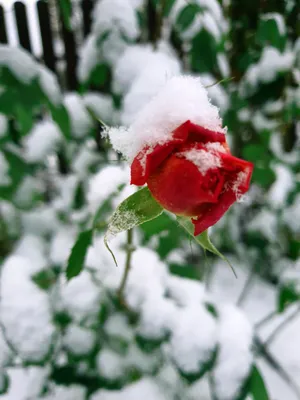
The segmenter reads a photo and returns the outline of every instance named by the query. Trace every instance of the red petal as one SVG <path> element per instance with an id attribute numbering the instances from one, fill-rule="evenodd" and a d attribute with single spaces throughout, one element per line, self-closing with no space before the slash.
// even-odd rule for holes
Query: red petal
<path id="1" fill-rule="evenodd" d="M 150 176 L 147 183 L 150 191 L 156 200 L 166 209 L 176 214 L 189 216 L 193 216 L 197 215 L 194 210 L 199 208 L 200 204 L 217 201 L 223 185 L 224 179 L 219 175 L 218 171 L 214 171 L 213 177 L 207 176 L 203 176 L 195 165 L 191 162 L 183 158 L 179 158 L 174 155 L 172 155 Z"/>
<path id="2" fill-rule="evenodd" d="M 220 220 L 220 219 L 224 214 L 237 199 L 239 196 L 244 194 L 248 191 L 253 169 L 253 164 L 225 153 L 219 153 L 222 155 L 223 167 L 226 175 L 225 177 L 226 187 L 224 192 L 220 195 L 217 203 L 208 203 L 201 205 L 198 209 L 199 214 L 196 219 L 191 219 L 195 227 L 194 235 L 197 236 Z"/>
<path id="3" fill-rule="evenodd" d="M 161 145 L 157 144 L 152 151 L 148 151 L 150 150 L 149 146 L 144 147 L 144 148 L 135 158 L 131 166 L 131 183 L 136 185 L 141 186 L 145 184 L 149 177 L 167 157 L 171 154 L 175 147 L 183 143 L 187 140 L 189 132 L 190 121 L 186 121 L 185 123 L 181 125 L 173 132 L 172 137 L 170 141 Z"/>
<path id="4" fill-rule="evenodd" d="M 229 208 L 236 200 L 236 194 L 232 190 L 228 190 L 221 194 L 217 203 L 213 204 L 211 203 L 207 203 L 202 206 L 201 216 L 200 214 L 196 219 L 191 219 L 195 227 L 194 236 L 196 236 L 200 234 L 206 230 L 220 220 L 220 219 Z"/>
<path id="5" fill-rule="evenodd" d="M 207 129 L 201 126 L 191 123 L 190 122 L 190 126 L 189 141 L 195 141 L 204 143 L 211 142 L 218 142 L 222 143 L 226 142 L 226 138 L 225 134 Z"/>

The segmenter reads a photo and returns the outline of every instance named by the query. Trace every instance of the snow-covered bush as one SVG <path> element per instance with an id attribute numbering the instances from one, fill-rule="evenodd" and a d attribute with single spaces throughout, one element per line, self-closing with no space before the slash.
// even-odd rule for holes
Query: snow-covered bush
<path id="1" fill-rule="evenodd" d="M 296 36 L 296 2 L 265 4 L 261 10 L 254 2 L 203 0 L 98 0 L 94 6 L 92 31 L 81 46 L 78 76 L 81 83 L 80 92 L 64 93 L 53 74 L 21 49 L 0 45 L 0 261 L 0 400 L 133 400 L 143 398 L 151 400 L 232 400 L 299 399 L 300 366 L 298 349 L 300 276 L 299 254 L 300 216 L 299 202 L 300 146 L 299 40 Z M 233 154 L 255 163 L 252 187 L 246 198 L 234 207 L 210 230 L 213 241 L 229 258 L 239 276 L 237 280 L 226 264 L 193 244 L 168 212 L 126 234 L 122 233 L 109 243 L 118 263 L 118 268 L 103 242 L 109 218 L 120 202 L 136 191 L 130 186 L 129 167 L 100 135 L 103 125 L 129 127 L 140 111 L 172 77 L 187 73 L 200 78 L 228 129 L 227 137 Z M 66 271 L 70 263 L 76 276 L 67 282 Z"/>

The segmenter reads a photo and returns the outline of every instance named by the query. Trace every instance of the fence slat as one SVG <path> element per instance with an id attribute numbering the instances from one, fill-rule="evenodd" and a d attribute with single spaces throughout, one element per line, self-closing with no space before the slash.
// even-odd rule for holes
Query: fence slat
<path id="1" fill-rule="evenodd" d="M 22 2 L 18 1 L 14 3 L 14 7 L 16 22 L 19 40 L 21 46 L 27 50 L 32 53 L 32 49 L 30 39 L 29 33 L 28 22 L 26 7 Z"/>
<path id="2" fill-rule="evenodd" d="M 42 41 L 43 51 L 43 59 L 46 66 L 56 74 L 56 57 L 54 51 L 53 40 L 53 36 L 51 28 L 50 16 L 50 12 L 49 8 L 48 3 L 42 0 L 39 0 L 36 5 L 38 14 L 40 32 Z"/>
<path id="3" fill-rule="evenodd" d="M 92 12 L 94 4 L 93 0 L 82 0 L 81 3 L 83 19 L 83 29 L 84 37 L 85 37 L 90 33 L 91 29 L 92 16 Z"/>
<path id="4" fill-rule="evenodd" d="M 66 78 L 67 86 L 68 90 L 75 90 L 78 88 L 77 71 L 77 65 L 78 59 L 76 49 L 76 44 L 74 35 L 73 31 L 68 29 L 65 25 L 64 19 L 61 14 L 61 10 L 60 9 L 61 30 L 64 43 L 65 50 L 66 70 Z"/>
<path id="5" fill-rule="evenodd" d="M 5 44 L 9 43 L 8 42 L 7 32 L 5 20 L 5 13 L 3 8 L 0 4 L 0 43 Z"/>

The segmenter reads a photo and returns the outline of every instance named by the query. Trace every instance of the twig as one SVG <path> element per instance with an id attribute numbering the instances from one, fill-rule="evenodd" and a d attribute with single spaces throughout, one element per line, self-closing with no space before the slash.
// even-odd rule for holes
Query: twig
<path id="1" fill-rule="evenodd" d="M 283 321 L 279 324 L 269 336 L 264 343 L 266 345 L 264 346 L 269 346 L 275 339 L 282 330 L 287 327 L 287 325 L 291 322 L 296 318 L 300 311 L 300 305 L 298 305 L 298 306 L 294 312 L 290 315 Z"/>
<path id="2" fill-rule="evenodd" d="M 253 266 L 247 278 L 243 288 L 241 292 L 237 301 L 237 305 L 240 306 L 247 296 L 252 286 L 254 277 L 255 277 L 255 270 L 254 272 L 255 267 Z"/>
<path id="3" fill-rule="evenodd" d="M 264 325 L 274 318 L 274 317 L 278 316 L 278 313 L 275 309 L 275 311 L 273 311 L 264 317 L 254 325 L 255 329 L 259 329 Z"/>
<path id="4" fill-rule="evenodd" d="M 131 229 L 127 231 L 127 242 L 126 253 L 127 253 L 124 273 L 118 291 L 118 296 L 121 303 L 124 303 L 124 299 L 123 297 L 126 284 L 131 267 L 131 260 L 132 254 L 135 249 L 133 246 L 133 230 Z"/>

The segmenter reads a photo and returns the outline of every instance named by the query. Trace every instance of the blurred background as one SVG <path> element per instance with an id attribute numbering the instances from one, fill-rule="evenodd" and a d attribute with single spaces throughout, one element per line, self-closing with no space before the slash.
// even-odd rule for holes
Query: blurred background
<path id="1" fill-rule="evenodd" d="M 295 0 L 78 0 L 0 1 L 0 400 L 203 400 L 300 400 L 300 141 L 300 3 Z M 139 111 L 171 77 L 180 74 L 199 76 L 228 128 L 228 141 L 234 155 L 253 162 L 255 166 L 250 192 L 210 230 L 212 242 L 230 259 L 238 276 L 237 280 L 226 263 L 207 253 L 190 240 L 168 213 L 132 231 L 134 250 L 122 302 L 118 294 L 129 250 L 126 235 L 120 234 L 111 244 L 120 266 L 116 267 L 102 241 L 108 218 L 119 203 L 136 190 L 129 186 L 129 167 L 100 135 L 104 125 L 130 125 Z M 85 264 L 82 273 L 67 284 L 65 275 L 69 254 L 75 242 L 77 246 L 72 263 Z M 90 228 L 94 220 L 95 230 L 92 245 L 79 235 Z"/>

